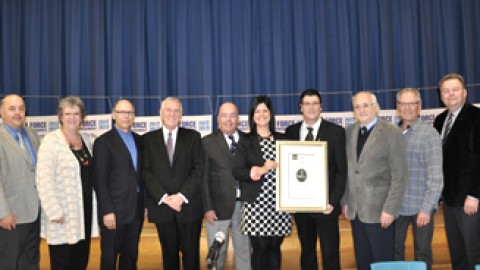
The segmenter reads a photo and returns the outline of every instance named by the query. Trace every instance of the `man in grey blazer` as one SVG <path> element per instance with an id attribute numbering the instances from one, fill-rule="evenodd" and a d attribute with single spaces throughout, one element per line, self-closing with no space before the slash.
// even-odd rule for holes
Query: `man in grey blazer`
<path id="1" fill-rule="evenodd" d="M 235 258 L 236 270 L 246 269 L 250 269 L 250 244 L 249 237 L 241 234 L 240 228 L 241 206 L 239 185 L 232 174 L 232 168 L 234 160 L 235 147 L 245 134 L 237 130 L 239 122 L 238 109 L 233 103 L 227 102 L 220 106 L 217 118 L 218 126 L 219 130 L 203 138 L 202 142 L 205 158 L 204 157 L 205 165 L 202 189 L 202 194 L 206 223 L 208 246 L 211 246 L 215 239 L 215 234 L 220 231 L 224 233 L 225 237 L 225 242 L 221 248 L 219 254 L 217 261 L 216 269 L 224 269 L 224 265 L 228 243 L 229 230 L 231 229 Z"/>
<path id="2" fill-rule="evenodd" d="M 378 261 L 389 261 L 394 260 L 394 249 L 395 233 L 393 223 L 398 213 L 407 183 L 408 176 L 406 154 L 406 143 L 399 128 L 378 118 L 379 107 L 375 95 L 369 92 L 363 91 L 356 94 L 352 100 L 354 111 L 354 115 L 357 121 L 346 129 L 346 148 L 348 169 L 346 191 L 342 201 L 344 214 L 347 219 L 351 220 L 356 262 L 359 270 L 370 270 L 370 263 Z"/>
<path id="3" fill-rule="evenodd" d="M 39 221 L 39 200 L 35 182 L 36 155 L 39 144 L 39 137 L 35 132 L 24 125 L 26 108 L 24 101 L 20 96 L 11 94 L 4 97 L 0 102 L 0 112 L 3 122 L 0 128 L 0 263 L 0 269 L 39 269 L 39 246 L 40 242 Z"/>

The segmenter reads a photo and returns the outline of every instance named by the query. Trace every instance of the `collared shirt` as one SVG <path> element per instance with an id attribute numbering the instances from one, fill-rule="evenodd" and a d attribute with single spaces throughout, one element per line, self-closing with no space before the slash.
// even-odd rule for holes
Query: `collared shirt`
<path id="1" fill-rule="evenodd" d="M 25 131 L 23 128 L 17 130 L 5 124 L 2 124 L 5 128 L 12 136 L 17 142 L 18 143 L 19 141 L 19 137 L 18 139 L 17 134 L 19 131 L 22 136 L 23 140 L 23 141 L 26 146 L 32 162 L 33 165 L 36 169 L 36 163 L 37 159 L 35 151 L 32 144 Z"/>
<path id="2" fill-rule="evenodd" d="M 174 130 L 171 131 L 167 129 L 168 128 L 163 127 L 162 129 L 164 138 L 164 142 L 166 146 L 167 144 L 168 138 L 168 134 L 171 132 L 173 149 L 173 152 L 175 152 L 176 142 L 177 137 L 179 128 L 178 129 L 178 125 Z M 179 194 L 186 204 L 190 203 L 189 202 L 189 201 L 181 192 L 177 193 Z M 164 194 L 158 203 L 158 205 L 161 205 L 162 204 L 162 200 L 168 196 L 168 194 Z"/>
<path id="3" fill-rule="evenodd" d="M 360 127 L 361 127 L 365 126 L 367 129 L 367 131 L 370 131 L 377 122 L 378 118 L 376 116 L 373 120 L 366 125 L 360 125 Z"/>
<path id="4" fill-rule="evenodd" d="M 135 170 L 137 170 L 137 160 L 138 154 L 134 138 L 132 132 L 130 131 L 126 133 L 120 129 L 115 126 L 115 128 L 119 134 L 126 146 L 130 154 Z"/>
<path id="5" fill-rule="evenodd" d="M 173 152 L 175 152 L 176 142 L 177 137 L 178 133 L 178 125 L 174 130 L 170 131 L 166 128 L 162 128 L 164 138 L 164 142 L 166 146 L 167 144 L 168 139 L 168 135 L 171 131 L 173 150 Z"/>
<path id="6" fill-rule="evenodd" d="M 399 214 L 405 216 L 418 214 L 419 210 L 428 215 L 433 209 L 438 209 L 438 202 L 443 186 L 442 155 L 442 145 L 440 137 L 437 131 L 430 125 L 419 119 L 411 124 L 404 134 L 404 137 L 407 143 L 407 157 L 409 176 L 409 181 L 404 195 Z"/>
<path id="7" fill-rule="evenodd" d="M 454 112 L 452 112 L 453 116 L 452 117 L 451 127 L 453 127 L 454 124 L 456 119 L 457 119 L 458 115 L 459 114 L 461 110 L 464 106 L 462 106 Z M 443 139 L 445 130 L 446 124 L 447 123 L 450 112 L 451 111 L 448 111 L 447 116 L 444 121 L 441 134 L 441 138 Z"/>
<path id="8" fill-rule="evenodd" d="M 232 142 L 228 135 L 224 133 L 223 134 L 223 135 L 227 143 L 229 149 L 231 148 L 231 144 Z M 235 141 L 236 142 L 238 143 L 239 141 L 239 135 L 238 131 L 236 131 L 232 134 Z"/>
<path id="9" fill-rule="evenodd" d="M 314 141 L 316 138 L 316 136 L 318 133 L 319 128 L 321 124 L 322 119 L 321 117 L 311 126 L 307 125 L 304 120 L 301 126 L 300 133 L 300 140 L 303 141 L 304 141 L 308 133 L 308 131 L 307 127 L 312 127 L 313 129 L 312 134 L 313 132 Z"/>

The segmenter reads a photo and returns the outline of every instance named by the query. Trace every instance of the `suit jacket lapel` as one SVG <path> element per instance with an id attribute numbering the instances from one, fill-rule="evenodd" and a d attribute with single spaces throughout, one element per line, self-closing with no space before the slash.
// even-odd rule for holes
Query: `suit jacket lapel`
<path id="1" fill-rule="evenodd" d="M 223 152 L 224 152 L 225 156 L 227 156 L 231 159 L 233 159 L 233 155 L 230 152 L 227 141 L 225 139 L 224 134 L 220 131 L 218 131 L 215 136 L 215 139 Z"/>
<path id="2" fill-rule="evenodd" d="M 112 138 L 112 142 L 119 147 L 118 149 L 120 150 L 119 154 L 123 155 L 127 157 L 128 157 L 129 163 L 133 169 L 134 167 L 131 155 L 120 134 L 117 133 L 120 132 L 112 128 L 111 132 Z"/>
<path id="3" fill-rule="evenodd" d="M 469 105 L 465 104 L 463 108 L 460 111 L 455 120 L 455 121 L 451 127 L 450 131 L 447 137 L 444 145 L 448 145 L 456 135 L 458 130 L 462 128 L 464 119 L 468 114 L 469 109 Z M 443 120 L 442 123 L 442 129 L 439 131 L 442 132 L 443 128 L 444 122 L 447 118 L 447 116 L 446 116 L 444 121 Z M 446 115 L 448 115 L 448 111 L 447 113 Z"/>
<path id="4" fill-rule="evenodd" d="M 321 141 L 323 137 L 324 138 L 325 138 L 328 131 L 325 127 L 324 121 L 326 121 L 322 119 L 322 121 L 319 127 L 316 138 L 314 139 L 317 141 Z"/>
<path id="5" fill-rule="evenodd" d="M 365 157 L 370 151 L 370 150 L 376 142 L 377 138 L 382 131 L 383 127 L 384 127 L 380 120 L 377 120 L 377 122 L 371 131 L 364 145 L 358 160 L 358 163 L 361 163 Z M 358 129 L 357 127 L 356 137 L 358 138 Z M 356 150 L 356 143 L 355 145 L 355 152 Z"/>
<path id="6" fill-rule="evenodd" d="M 164 158 L 168 163 L 169 161 L 169 159 L 167 150 L 166 145 L 166 141 L 163 134 L 163 126 L 162 128 L 158 130 L 158 136 L 159 144 L 158 142 L 159 151 L 159 155 L 163 156 L 163 160 Z"/>
<path id="7" fill-rule="evenodd" d="M 358 164 L 357 155 L 357 144 L 358 140 L 359 124 L 357 123 L 353 124 L 355 125 L 351 134 L 349 145 L 349 151 L 348 149 L 349 154 L 348 156 L 352 161 L 355 166 L 359 165 Z"/>
<path id="8" fill-rule="evenodd" d="M 184 145 L 184 144 L 178 142 L 184 141 L 185 134 L 183 128 L 180 128 L 179 126 L 177 136 L 174 147 L 174 154 L 173 156 L 172 167 L 175 162 L 175 161 L 178 157 L 181 151 L 183 151 Z M 168 159 L 168 153 L 167 155 L 167 161 Z M 168 150 L 166 148 L 165 146 L 165 150 Z M 164 151 L 166 152 L 168 151 Z"/>
<path id="9" fill-rule="evenodd" d="M 30 156 L 28 152 L 22 149 L 16 140 L 5 128 L 6 127 L 1 126 L 0 133 L 5 141 L 8 144 L 24 159 L 31 165 L 32 161 Z M 33 140 L 29 140 L 32 142 L 32 145 L 35 149 L 35 143 L 34 145 Z"/>
<path id="10" fill-rule="evenodd" d="M 142 164 L 141 163 L 141 154 L 142 152 L 140 150 L 142 146 L 141 137 L 137 135 L 133 134 L 133 136 L 137 150 L 137 168 L 136 172 L 139 173 L 141 169 Z"/>

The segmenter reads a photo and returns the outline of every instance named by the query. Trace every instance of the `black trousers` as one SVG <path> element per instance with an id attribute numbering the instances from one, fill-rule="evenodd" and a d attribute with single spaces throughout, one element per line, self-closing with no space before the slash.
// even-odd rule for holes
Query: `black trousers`
<path id="1" fill-rule="evenodd" d="M 281 245 L 284 239 L 284 236 L 250 236 L 251 245 L 252 249 L 251 261 L 252 265 L 252 270 L 277 270 L 281 269 L 281 262 L 282 258 L 281 253 Z"/>
<path id="2" fill-rule="evenodd" d="M 92 198 L 89 193 L 84 193 L 84 205 L 85 239 L 73 244 L 49 245 L 51 270 L 83 270 L 87 269 L 89 260 L 91 236 L 92 222 L 92 205 L 93 203 Z M 89 194 L 86 197 L 85 194 Z"/>
<path id="3" fill-rule="evenodd" d="M 185 270 L 200 270 L 199 253 L 199 246 L 202 220 L 185 223 L 180 223 L 174 220 L 167 223 L 156 223 L 157 231 L 162 249 L 163 261 L 163 269 L 176 270 L 184 269 Z M 182 254 L 182 267 L 180 267 L 180 251 Z"/>
<path id="4" fill-rule="evenodd" d="M 138 246 L 144 219 L 144 210 L 141 196 L 139 196 L 135 216 L 133 220 L 129 223 L 116 225 L 116 229 L 111 230 L 104 226 L 103 219 L 99 217 L 99 221 L 101 237 L 100 241 L 101 253 L 101 260 L 100 269 L 105 270 L 113 270 L 117 269 L 117 258 L 118 260 L 118 269 L 123 270 L 132 270 L 137 269 L 138 251 Z"/>
<path id="5" fill-rule="evenodd" d="M 465 214 L 463 207 L 450 207 L 444 204 L 444 212 L 445 226 L 453 270 L 472 270 L 476 264 L 480 264 L 480 213 L 477 213 L 471 216 Z"/>
<path id="6" fill-rule="evenodd" d="M 78 243 L 70 245 L 71 244 L 55 245 L 49 245 L 50 259 L 51 266 L 51 270 L 83 270 L 87 269 L 89 259 L 90 245 L 90 236 L 88 239 L 79 241 Z"/>
<path id="7" fill-rule="evenodd" d="M 322 263 L 323 269 L 336 270 L 340 270 L 340 245 L 339 226 L 338 215 L 334 214 L 318 218 L 311 214 L 303 213 L 297 213 L 295 216 L 295 221 L 297 226 L 298 234 L 301 245 L 301 270 L 318 270 L 317 253 L 316 249 L 317 245 L 317 238 L 320 238 L 320 243 L 322 258 Z"/>

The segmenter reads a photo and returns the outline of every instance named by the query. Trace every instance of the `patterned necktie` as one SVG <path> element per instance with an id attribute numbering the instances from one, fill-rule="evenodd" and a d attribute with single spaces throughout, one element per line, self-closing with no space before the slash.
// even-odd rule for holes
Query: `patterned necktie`
<path id="1" fill-rule="evenodd" d="M 237 143 L 235 140 L 235 139 L 233 135 L 229 135 L 228 138 L 231 140 L 230 149 L 229 149 L 232 155 L 235 155 L 236 149 L 238 144 Z"/>
<path id="2" fill-rule="evenodd" d="M 171 166 L 173 162 L 173 152 L 174 154 L 173 146 L 173 142 L 172 133 L 170 132 L 168 133 L 167 146 L 167 152 L 169 157 L 170 163 Z"/>
<path id="3" fill-rule="evenodd" d="M 18 140 L 18 141 L 20 148 L 24 151 L 26 151 L 26 148 L 23 137 L 21 133 L 22 132 L 17 132 L 17 135 L 16 133 Z"/>
<path id="4" fill-rule="evenodd" d="M 451 129 L 453 120 L 453 113 L 449 113 L 448 116 L 447 122 L 446 123 L 442 140 L 442 142 L 444 145 Z"/>
<path id="5" fill-rule="evenodd" d="M 313 128 L 311 127 L 307 127 L 308 132 L 305 138 L 305 141 L 314 141 L 313 132 Z"/>
<path id="6" fill-rule="evenodd" d="M 366 126 L 362 126 L 364 127 L 361 127 L 361 132 L 360 130 L 361 134 L 361 135 L 365 135 L 366 134 L 368 130 Z"/>

